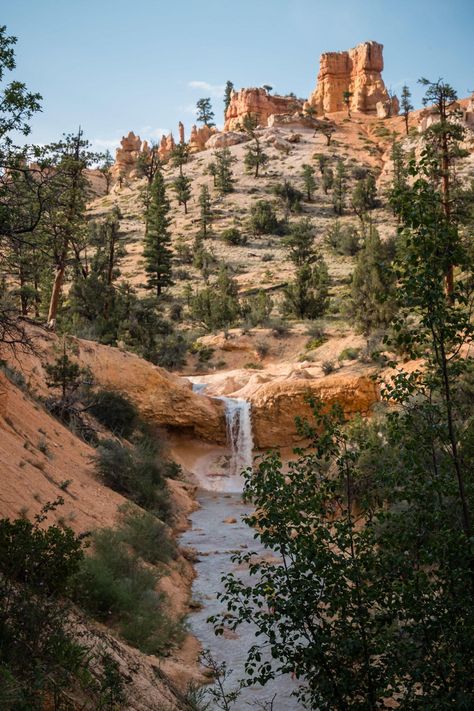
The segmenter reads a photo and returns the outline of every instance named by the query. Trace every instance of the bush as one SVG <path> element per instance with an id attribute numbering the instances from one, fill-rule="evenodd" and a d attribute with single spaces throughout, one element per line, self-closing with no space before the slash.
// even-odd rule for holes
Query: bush
<path id="1" fill-rule="evenodd" d="M 270 353 L 270 345 L 269 343 L 266 339 L 262 338 L 258 340 L 257 340 L 255 344 L 255 349 L 260 358 L 263 358 Z"/>
<path id="2" fill-rule="evenodd" d="M 247 237 L 240 232 L 236 227 L 225 229 L 221 234 L 222 241 L 235 246 L 244 245 L 247 243 Z"/>
<path id="3" fill-rule="evenodd" d="M 338 357 L 338 359 L 340 362 L 344 360 L 357 360 L 360 353 L 360 348 L 348 347 L 342 351 Z"/>
<path id="4" fill-rule="evenodd" d="M 322 364 L 322 368 L 324 375 L 328 375 L 333 372 L 334 372 L 335 368 L 335 365 L 333 361 L 324 361 Z"/>
<path id="5" fill-rule="evenodd" d="M 76 598 L 80 605 L 97 619 L 115 626 L 126 641 L 148 654 L 160 654 L 166 650 L 176 635 L 176 626 L 166 617 L 164 596 L 155 590 L 158 577 L 156 572 L 144 566 L 135 553 L 131 551 L 123 541 L 120 531 L 109 529 L 103 529 L 93 534 L 92 554 L 84 560 L 77 578 L 77 589 Z"/>
<path id="6" fill-rule="evenodd" d="M 279 231 L 279 223 L 272 203 L 264 200 L 260 200 L 251 206 L 250 217 L 250 229 L 254 235 L 275 234 Z"/>
<path id="7" fill-rule="evenodd" d="M 155 516 L 137 508 L 132 504 L 126 503 L 119 508 L 121 515 L 119 533 L 121 540 L 132 547 L 137 554 L 145 561 L 154 565 L 161 562 L 165 563 L 177 556 L 177 547 L 169 532 L 168 527 Z"/>
<path id="8" fill-rule="evenodd" d="M 360 236 L 356 228 L 350 224 L 342 224 L 336 219 L 329 228 L 325 238 L 326 244 L 338 254 L 346 256 L 354 256 L 360 251 L 361 247 Z"/>
<path id="9" fill-rule="evenodd" d="M 88 410 L 99 422 L 105 426 L 112 432 L 120 437 L 129 438 L 132 434 L 138 422 L 138 411 L 128 397 L 116 391 L 108 390 L 100 390 L 94 394 L 93 401 Z"/>
<path id="10" fill-rule="evenodd" d="M 268 324 L 272 331 L 272 335 L 277 338 L 282 338 L 288 336 L 291 330 L 288 323 L 281 319 L 273 319 Z"/>
<path id="11" fill-rule="evenodd" d="M 133 448 L 127 447 L 114 440 L 105 440 L 100 443 L 93 458 L 99 475 L 107 486 L 129 498 L 138 505 L 152 512 L 164 520 L 169 520 L 171 516 L 171 506 L 165 477 L 174 475 L 174 464 L 165 460 L 154 443 L 145 439 Z"/>
<path id="12" fill-rule="evenodd" d="M 248 296 L 242 301 L 241 311 L 246 323 L 253 327 L 260 325 L 264 325 L 268 320 L 273 307 L 273 301 L 269 294 L 264 290 L 260 290 L 257 294 Z"/>

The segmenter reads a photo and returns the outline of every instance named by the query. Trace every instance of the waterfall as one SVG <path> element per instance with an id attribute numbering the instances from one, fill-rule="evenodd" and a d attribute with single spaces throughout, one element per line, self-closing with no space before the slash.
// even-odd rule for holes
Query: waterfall
<path id="1" fill-rule="evenodd" d="M 229 453 L 224 455 L 220 446 L 218 454 L 210 452 L 203 456 L 193 471 L 201 482 L 203 488 L 218 491 L 238 492 L 242 491 L 243 485 L 242 471 L 253 464 L 253 443 L 251 419 L 251 407 L 249 402 L 245 400 L 223 396 L 215 396 L 224 403 L 225 407 L 227 449 Z M 199 382 L 197 375 L 188 378 L 192 384 L 193 393 L 202 394 L 208 384 Z"/>
<path id="2" fill-rule="evenodd" d="M 252 465 L 253 459 L 253 440 L 252 436 L 250 403 L 248 401 L 221 396 L 220 398 L 225 404 L 225 411 L 227 431 L 227 441 L 230 449 L 229 476 L 235 479 L 240 479 L 242 470 Z"/>

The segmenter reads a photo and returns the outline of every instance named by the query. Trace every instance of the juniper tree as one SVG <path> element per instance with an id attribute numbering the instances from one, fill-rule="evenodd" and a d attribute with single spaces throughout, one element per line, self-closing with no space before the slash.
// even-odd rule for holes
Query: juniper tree
<path id="1" fill-rule="evenodd" d="M 352 193 L 351 200 L 352 208 L 361 221 L 361 222 L 364 227 L 367 217 L 367 212 L 377 207 L 377 191 L 375 178 L 371 172 L 364 178 L 360 179 L 357 181 Z"/>
<path id="2" fill-rule="evenodd" d="M 210 127 L 216 126 L 213 121 L 214 117 L 214 112 L 212 111 L 211 98 L 202 98 L 197 101 L 196 107 L 197 109 L 197 121 L 202 122 L 205 126 Z"/>
<path id="3" fill-rule="evenodd" d="M 283 206 L 285 213 L 285 218 L 288 218 L 290 212 L 297 213 L 301 211 L 301 200 L 303 199 L 303 195 L 300 190 L 299 190 L 292 185 L 290 181 L 284 179 L 284 182 L 274 185 L 272 189 L 273 194 L 279 198 Z"/>
<path id="4" fill-rule="evenodd" d="M 315 235 L 314 226 L 312 222 L 308 217 L 290 224 L 290 235 L 284 239 L 284 244 L 288 250 L 290 259 L 296 267 L 301 267 L 306 264 L 311 264 L 317 260 L 318 256 L 314 246 Z"/>
<path id="5" fill-rule="evenodd" d="M 104 177 L 106 184 L 106 194 L 109 195 L 112 179 L 112 174 L 111 169 L 115 162 L 109 150 L 107 149 L 104 155 L 99 169 Z"/>
<path id="6" fill-rule="evenodd" d="M 407 85 L 403 85 L 402 89 L 401 98 L 401 104 L 402 114 L 404 118 L 405 123 L 406 133 L 408 136 L 409 126 L 409 114 L 414 108 L 410 101 L 411 97 L 411 93 Z"/>
<path id="7" fill-rule="evenodd" d="M 171 240 L 168 229 L 170 222 L 168 215 L 170 207 L 166 194 L 166 190 L 162 173 L 158 171 L 155 176 L 150 189 L 150 197 L 148 206 L 146 210 L 146 229 L 144 243 L 143 255 L 145 262 L 145 270 L 147 274 L 147 288 L 155 290 L 158 297 L 162 294 L 162 289 L 173 284 L 171 267 L 172 259 L 172 252 L 170 248 Z"/>
<path id="8" fill-rule="evenodd" d="M 316 188 L 316 181 L 314 177 L 315 171 L 313 167 L 307 164 L 303 164 L 302 169 L 302 175 L 304 187 L 306 191 L 307 199 L 310 203 L 312 199 L 313 192 Z"/>
<path id="9" fill-rule="evenodd" d="M 316 319 L 326 312 L 329 302 L 329 277 L 327 267 L 323 259 L 319 258 L 312 264 L 305 263 L 297 269 L 294 280 L 290 281 L 284 290 L 285 299 L 283 305 L 284 312 L 300 318 Z"/>

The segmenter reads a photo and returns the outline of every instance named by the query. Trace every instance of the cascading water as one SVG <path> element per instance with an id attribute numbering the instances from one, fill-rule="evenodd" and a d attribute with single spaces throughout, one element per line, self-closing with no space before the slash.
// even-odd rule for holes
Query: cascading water
<path id="1" fill-rule="evenodd" d="M 251 410 L 249 401 L 225 397 L 220 397 L 226 407 L 225 411 L 227 431 L 227 440 L 230 451 L 229 468 L 229 475 L 235 483 L 239 485 L 236 490 L 242 490 L 242 483 L 241 472 L 248 467 L 252 466 L 253 456 L 253 444 L 251 420 Z"/>

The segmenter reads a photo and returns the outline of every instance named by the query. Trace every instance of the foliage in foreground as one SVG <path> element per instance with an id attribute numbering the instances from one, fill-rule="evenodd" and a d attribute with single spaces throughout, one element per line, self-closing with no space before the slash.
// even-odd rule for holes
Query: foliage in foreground
<path id="1" fill-rule="evenodd" d="M 117 664 L 106 652 L 89 648 L 82 640 L 66 599 L 71 594 L 75 577 L 83 561 L 82 541 L 69 529 L 62 529 L 57 526 L 41 527 L 45 517 L 41 514 L 35 521 L 0 519 L 0 707 L 6 711 L 43 711 L 46 707 L 56 711 L 67 711 L 77 705 L 89 709 L 111 710 L 122 706 L 125 702 L 124 682 L 120 675 Z M 59 501 L 45 509 L 54 508 Z"/>
<path id="2" fill-rule="evenodd" d="M 299 695 L 308 709 L 376 710 L 395 697 L 399 709 L 466 709 L 474 707 L 474 558 L 472 524 L 474 501 L 473 361 L 462 349 L 472 341 L 473 266 L 459 229 L 433 185 L 433 156 L 425 152 L 419 167 L 412 166 L 413 184 L 398 199 L 402 248 L 397 265 L 399 311 L 393 322 L 393 346 L 423 357 L 424 369 L 396 372 L 383 394 L 393 406 L 383 420 L 348 427 L 340 411 L 327 414 L 314 401 L 315 427 L 299 423 L 310 444 L 285 470 L 277 453 L 266 455 L 251 476 L 247 472 L 245 492 L 257 511 L 246 518 L 263 544 L 280 558 L 276 563 L 243 551 L 234 562 L 249 566 L 251 584 L 230 573 L 225 579 L 226 613 L 213 620 L 218 633 L 250 620 L 258 629 L 257 643 L 249 650 L 246 666 L 248 683 L 263 683 L 283 672 L 294 674 L 301 684 Z M 457 265 L 458 280 L 452 281 L 453 265 Z M 415 315 L 415 329 L 406 326 Z"/>

